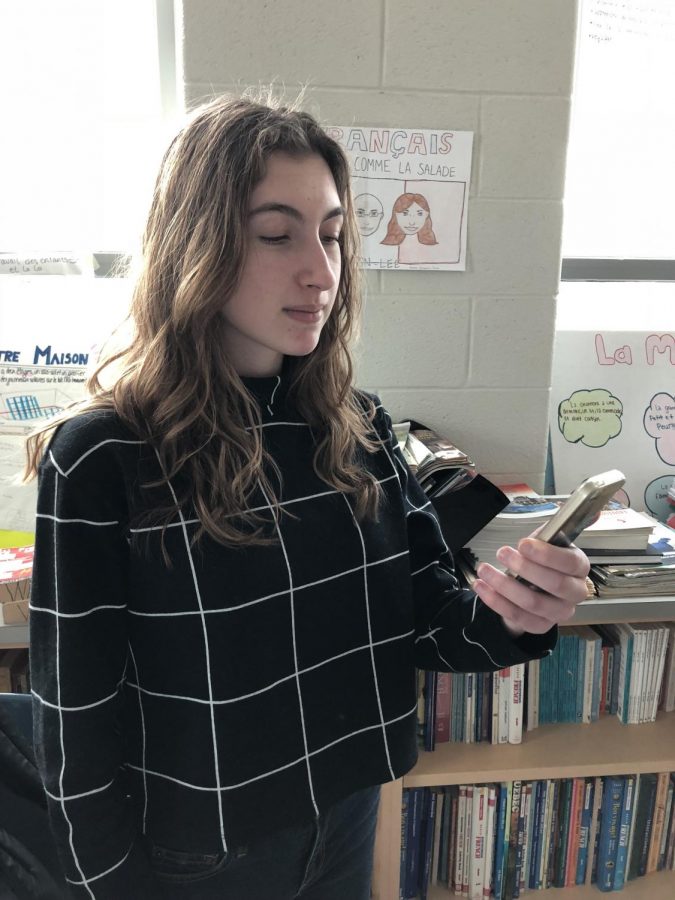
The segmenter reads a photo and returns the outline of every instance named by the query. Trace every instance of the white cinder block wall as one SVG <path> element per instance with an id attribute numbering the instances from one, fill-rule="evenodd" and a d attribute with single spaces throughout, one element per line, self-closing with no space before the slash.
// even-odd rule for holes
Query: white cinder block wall
<path id="1" fill-rule="evenodd" d="M 290 96 L 305 82 L 311 86 L 305 106 L 325 124 L 469 130 L 475 132 L 468 226 L 467 272 L 369 272 L 363 337 L 358 352 L 358 384 L 379 392 L 394 418 L 418 418 L 451 438 L 475 458 L 481 471 L 497 481 L 519 477 L 542 489 L 545 465 L 551 358 L 560 263 L 561 206 L 576 25 L 575 0 L 428 0 L 418 3 L 402 0 L 254 0 L 238 3 L 220 0 L 183 0 L 183 60 L 186 102 L 189 106 L 216 93 L 277 81 Z"/>

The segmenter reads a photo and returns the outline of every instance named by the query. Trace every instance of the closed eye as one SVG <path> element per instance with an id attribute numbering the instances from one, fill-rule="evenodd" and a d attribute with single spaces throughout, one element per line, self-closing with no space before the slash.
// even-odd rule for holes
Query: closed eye
<path id="1" fill-rule="evenodd" d="M 284 234 L 285 235 L 271 236 L 273 235 L 267 236 L 262 235 L 258 238 L 263 242 L 269 244 L 279 244 L 287 240 L 288 240 L 288 235 Z"/>

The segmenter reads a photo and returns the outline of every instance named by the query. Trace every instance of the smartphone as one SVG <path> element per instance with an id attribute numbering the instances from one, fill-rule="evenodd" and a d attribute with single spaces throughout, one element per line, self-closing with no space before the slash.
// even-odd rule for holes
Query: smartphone
<path id="1" fill-rule="evenodd" d="M 619 470 L 613 469 L 585 479 L 565 501 L 556 513 L 547 521 L 536 535 L 537 539 L 560 546 L 570 546 L 579 534 L 591 524 L 602 509 L 625 482 L 625 476 Z"/>
<path id="2" fill-rule="evenodd" d="M 564 502 L 559 509 L 542 527 L 534 536 L 535 538 L 558 546 L 569 547 L 580 533 L 593 522 L 598 514 L 625 482 L 625 475 L 618 470 L 613 469 L 585 479 Z M 524 579 L 507 570 L 507 573 L 536 590 L 541 590 L 536 586 L 531 584 Z"/>

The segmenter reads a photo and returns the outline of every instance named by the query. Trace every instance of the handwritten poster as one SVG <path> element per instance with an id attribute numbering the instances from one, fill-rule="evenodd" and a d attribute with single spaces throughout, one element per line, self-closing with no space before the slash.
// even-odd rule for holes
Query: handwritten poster
<path id="1" fill-rule="evenodd" d="M 675 332 L 559 331 L 556 336 L 552 379 L 551 440 L 556 492 L 570 492 L 584 477 L 617 467 L 626 475 L 625 499 L 634 508 L 647 511 L 664 522 L 673 509 L 666 497 L 675 477 Z"/>
<path id="2" fill-rule="evenodd" d="M 341 143 L 349 156 L 356 215 L 362 243 L 362 268 L 369 269 L 465 270 L 468 198 L 473 133 L 447 130 L 419 130 L 392 128 L 333 126 L 326 129 L 330 135 Z"/>

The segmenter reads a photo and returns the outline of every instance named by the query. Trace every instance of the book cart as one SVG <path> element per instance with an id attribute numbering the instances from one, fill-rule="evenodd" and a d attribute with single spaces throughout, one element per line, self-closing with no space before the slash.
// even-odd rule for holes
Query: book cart
<path id="1" fill-rule="evenodd" d="M 383 785 L 376 838 L 372 900 L 398 900 L 401 844 L 401 813 L 403 788 L 510 781 L 675 771 L 675 713 L 658 712 L 656 722 L 636 725 L 623 725 L 616 716 L 608 716 L 589 724 L 561 724 L 545 725 L 524 734 L 522 744 L 443 743 L 433 752 L 420 751 L 418 764 L 402 779 Z M 578 607 L 570 625 L 675 620 L 675 597 L 643 597 L 624 600 L 588 600 Z M 628 881 L 615 896 L 631 900 L 672 900 L 675 896 L 675 871 L 660 871 Z M 594 884 L 566 888 L 550 888 L 545 891 L 527 891 L 532 898 L 548 893 L 557 900 L 595 900 L 604 895 Z M 428 900 L 441 900 L 454 896 L 445 885 L 429 888 Z"/>

